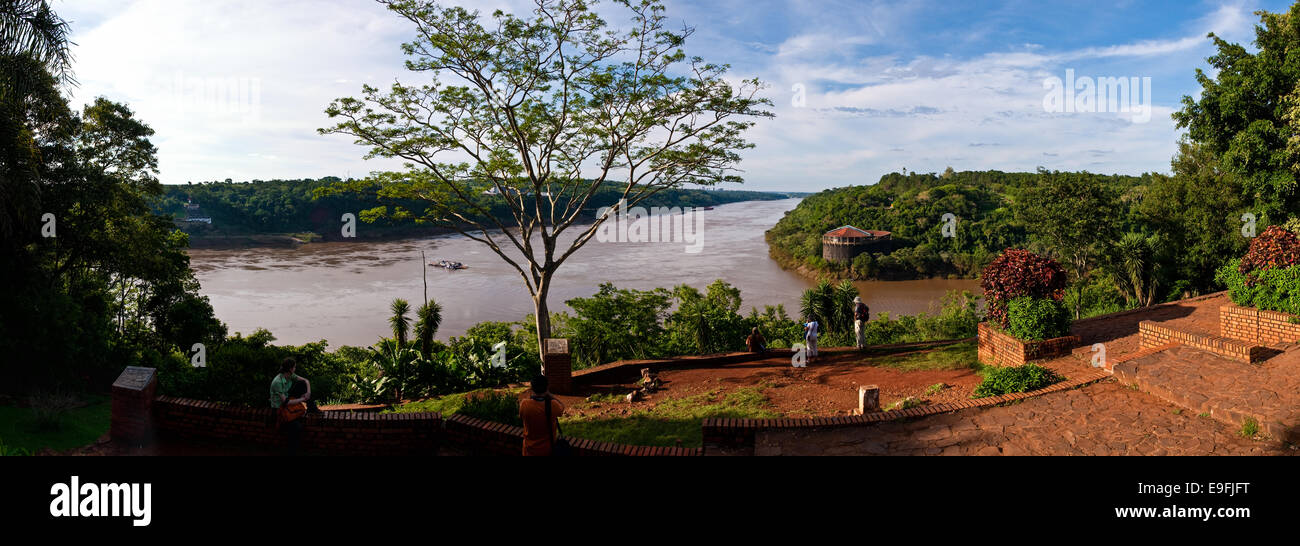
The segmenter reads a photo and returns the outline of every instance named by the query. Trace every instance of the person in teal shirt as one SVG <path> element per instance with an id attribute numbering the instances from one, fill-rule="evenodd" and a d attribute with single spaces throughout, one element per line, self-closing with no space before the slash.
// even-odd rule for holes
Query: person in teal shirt
<path id="1" fill-rule="evenodd" d="M 287 404 L 307 403 L 309 413 L 319 413 L 320 411 L 312 398 L 310 382 L 305 378 L 296 375 L 296 362 L 292 357 L 288 357 L 283 360 L 279 373 L 273 379 L 270 386 L 270 397 L 269 401 L 272 408 L 278 409 Z"/>

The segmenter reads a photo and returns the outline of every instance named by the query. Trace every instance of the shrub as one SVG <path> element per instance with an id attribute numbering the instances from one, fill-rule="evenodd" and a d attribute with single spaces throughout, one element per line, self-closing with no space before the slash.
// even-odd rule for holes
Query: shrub
<path id="1" fill-rule="evenodd" d="M 1056 300 L 1027 297 L 1013 299 L 1007 306 L 1008 325 L 1007 332 L 1014 337 L 1023 340 L 1042 340 L 1065 336 L 1069 334 L 1070 313 L 1064 303 Z"/>
<path id="2" fill-rule="evenodd" d="M 1279 226 L 1269 226 L 1262 234 L 1251 241 L 1247 254 L 1241 261 L 1238 267 L 1239 273 L 1248 274 L 1257 271 L 1286 268 L 1300 264 L 1300 241 L 1295 234 Z"/>
<path id="3" fill-rule="evenodd" d="M 76 397 L 68 393 L 55 391 L 51 392 L 40 391 L 31 396 L 29 400 L 34 422 L 39 431 L 58 431 L 64 428 L 66 418 L 72 409 L 76 408 L 81 403 Z"/>
<path id="4" fill-rule="evenodd" d="M 466 399 L 457 413 L 494 422 L 507 424 L 515 426 L 522 426 L 522 422 L 519 412 L 519 398 L 508 392 L 484 391 L 466 395 Z"/>
<path id="5" fill-rule="evenodd" d="M 1240 260 L 1233 260 L 1218 270 L 1215 280 L 1227 286 L 1231 300 L 1239 305 L 1300 315 L 1300 266 L 1257 270 L 1246 273 L 1241 272 Z"/>
<path id="6" fill-rule="evenodd" d="M 1061 300 L 1067 283 L 1066 273 L 1056 261 L 1025 250 L 1008 249 L 990 263 L 981 274 L 981 284 L 988 306 L 988 319 L 1002 328 L 1008 327 L 1006 309 L 1011 300 L 1025 296 L 1048 299 Z"/>
<path id="7" fill-rule="evenodd" d="M 1026 364 L 1018 367 L 1003 367 L 987 368 L 984 374 L 984 379 L 975 389 L 973 398 L 980 398 L 1036 390 L 1064 380 L 1063 377 L 1049 369 L 1033 364 Z"/>

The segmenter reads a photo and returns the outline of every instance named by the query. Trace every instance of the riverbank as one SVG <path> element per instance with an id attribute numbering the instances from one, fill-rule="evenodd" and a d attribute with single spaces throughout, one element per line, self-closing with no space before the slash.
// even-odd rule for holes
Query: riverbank
<path id="1" fill-rule="evenodd" d="M 977 280 L 979 276 L 939 275 L 926 277 L 920 276 L 900 278 L 863 277 L 852 274 L 852 269 L 847 267 L 843 270 L 825 269 L 818 269 L 813 267 L 775 246 L 765 237 L 767 244 L 769 257 L 783 269 L 794 273 L 807 280 L 817 282 L 824 279 L 836 282 L 847 280 L 854 282 L 893 282 L 939 280 Z"/>

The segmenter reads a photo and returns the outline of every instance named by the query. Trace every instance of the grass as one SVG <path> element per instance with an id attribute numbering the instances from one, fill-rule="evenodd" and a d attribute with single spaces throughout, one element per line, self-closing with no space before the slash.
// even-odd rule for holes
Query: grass
<path id="1" fill-rule="evenodd" d="M 886 411 L 902 410 L 911 409 L 923 405 L 923 401 L 914 397 L 909 397 L 897 401 L 887 407 Z"/>
<path id="2" fill-rule="evenodd" d="M 586 404 L 613 404 L 625 402 L 625 396 L 609 393 L 603 394 L 597 393 L 599 394 L 594 394 L 585 399 Z"/>
<path id="3" fill-rule="evenodd" d="M 702 420 L 709 417 L 730 418 L 779 418 L 778 413 L 770 409 L 770 402 L 762 392 L 763 386 L 750 386 L 724 394 L 718 390 L 684 398 L 669 398 L 649 408 L 633 410 L 627 416 L 595 418 L 574 418 L 560 419 L 565 435 L 600 441 L 647 446 L 675 446 L 680 439 L 682 447 L 700 447 L 703 443 L 701 428 Z"/>
<path id="4" fill-rule="evenodd" d="M 10 406 L 0 406 L 0 449 L 0 454 L 18 454 L 35 452 L 45 448 L 61 451 L 91 444 L 109 430 L 111 414 L 111 399 L 105 395 L 88 398 L 85 405 L 67 410 L 58 417 L 52 417 L 48 415 L 38 416 L 32 408 L 21 408 Z"/>
<path id="5" fill-rule="evenodd" d="M 1244 419 L 1240 432 L 1239 433 L 1242 438 L 1253 438 L 1259 433 L 1259 423 L 1253 418 L 1248 417 Z"/>
<path id="6" fill-rule="evenodd" d="M 932 385 L 926 389 L 925 394 L 929 396 L 935 395 L 949 387 L 946 383 L 938 383 L 933 385 Z"/>
<path id="7" fill-rule="evenodd" d="M 450 416 L 463 410 L 470 396 L 481 396 L 496 392 L 492 389 L 482 389 L 463 393 L 457 393 L 429 399 L 411 402 L 397 406 L 390 410 L 386 410 L 382 413 L 410 413 L 433 412 L 439 413 L 444 417 Z M 521 393 L 523 389 L 508 391 L 512 396 Z"/>
<path id="8" fill-rule="evenodd" d="M 975 342 L 963 342 L 921 352 L 915 352 L 904 354 L 880 356 L 871 358 L 871 363 L 878 366 L 894 368 L 903 371 L 935 371 L 967 369 L 978 367 L 977 346 Z"/>
<path id="9" fill-rule="evenodd" d="M 1210 413 L 1206 412 L 1201 412 L 1203 413 L 1198 414 L 1198 417 L 1204 418 L 1208 418 L 1210 417 Z"/>

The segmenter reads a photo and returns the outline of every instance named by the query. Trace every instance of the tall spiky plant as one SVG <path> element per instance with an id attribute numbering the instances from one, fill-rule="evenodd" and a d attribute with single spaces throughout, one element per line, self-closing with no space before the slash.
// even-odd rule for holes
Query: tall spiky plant
<path id="1" fill-rule="evenodd" d="M 415 327 L 415 331 L 420 347 L 421 356 L 426 360 L 430 360 L 433 340 L 442 320 L 440 304 L 433 300 L 429 300 L 426 304 L 422 305 L 417 312 L 417 321 Z"/>
<path id="2" fill-rule="evenodd" d="M 409 316 L 410 307 L 409 303 L 405 300 L 398 298 L 393 301 L 390 308 L 392 314 L 389 320 L 393 333 L 393 338 L 397 343 L 398 349 L 405 348 L 406 346 L 411 323 Z"/>
<path id="3" fill-rule="evenodd" d="M 851 331 L 854 320 L 853 307 L 853 300 L 860 295 L 851 280 L 845 279 L 835 286 L 834 295 L 833 319 L 834 323 L 833 328 L 839 331 Z"/>
<path id="4" fill-rule="evenodd" d="M 831 323 L 834 319 L 835 313 L 835 287 L 827 280 L 823 279 L 816 286 L 805 291 L 801 298 L 801 314 L 805 321 L 815 320 L 820 324 L 823 331 L 833 328 Z"/>

